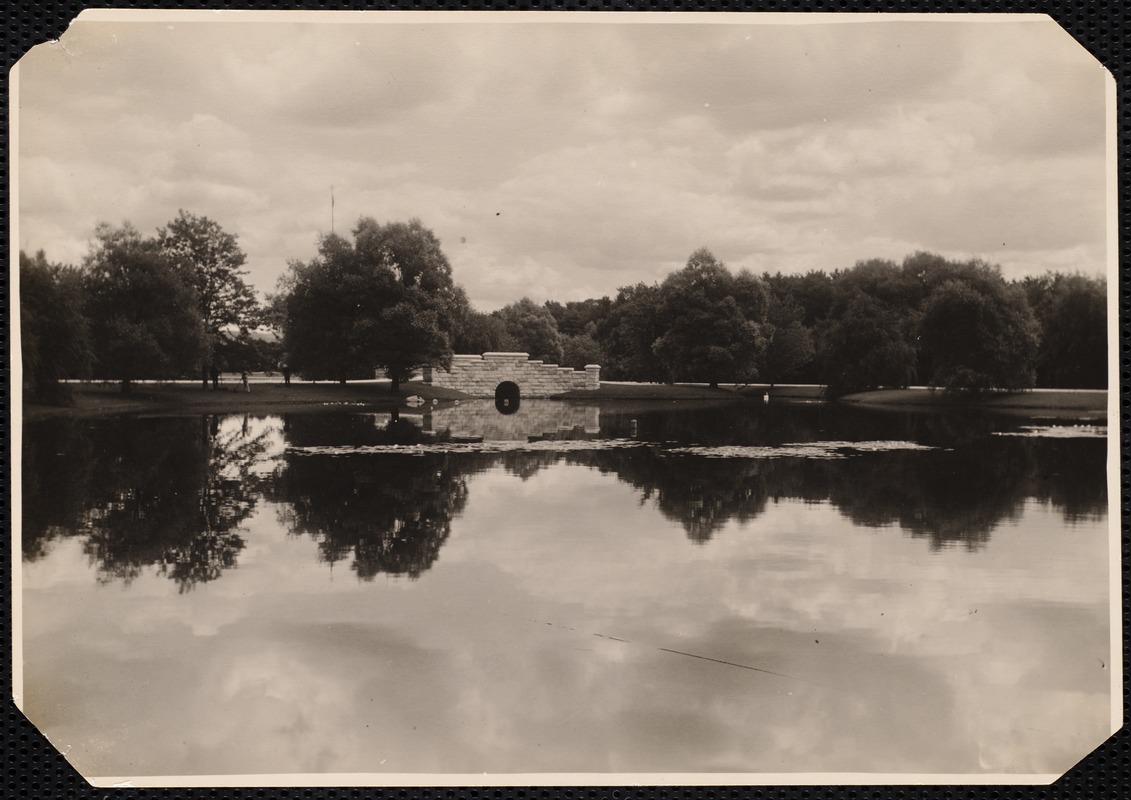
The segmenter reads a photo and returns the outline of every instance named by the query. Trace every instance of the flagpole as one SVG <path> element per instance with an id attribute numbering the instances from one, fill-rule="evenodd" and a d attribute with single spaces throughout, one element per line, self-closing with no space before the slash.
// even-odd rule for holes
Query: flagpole
<path id="1" fill-rule="evenodd" d="M 335 231 L 334 228 L 334 201 L 333 184 L 331 187 L 331 231 L 333 236 Z"/>

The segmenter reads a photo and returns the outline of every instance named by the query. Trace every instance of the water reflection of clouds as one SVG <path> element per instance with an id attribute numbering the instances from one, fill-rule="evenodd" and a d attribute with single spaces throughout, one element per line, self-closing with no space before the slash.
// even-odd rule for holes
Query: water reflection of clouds
<path id="1" fill-rule="evenodd" d="M 928 559 L 914 542 L 903 538 L 834 534 L 806 536 L 806 532 L 838 530 L 832 509 L 785 502 L 772 505 L 757 522 L 729 530 L 712 545 L 713 562 L 734 565 L 727 571 L 696 570 L 693 561 L 676 573 L 651 573 L 646 560 L 665 561 L 662 537 L 651 535 L 646 552 L 629 559 L 623 548 L 592 549 L 597 543 L 584 542 L 585 561 L 596 574 L 584 592 L 579 592 L 569 564 L 569 532 L 545 528 L 535 542 L 514 540 L 491 549 L 522 560 L 512 573 L 523 576 L 525 591 L 592 607 L 589 615 L 618 626 L 615 634 L 631 640 L 692 641 L 710 620 L 742 620 L 796 633 L 812 631 L 815 639 L 831 645 L 837 630 L 862 635 L 875 662 L 866 671 L 884 673 L 891 658 L 902 655 L 928 666 L 943 707 L 954 702 L 960 711 L 981 718 L 986 709 L 996 709 L 989 730 L 1007 729 L 1018 716 L 1017 694 L 1030 680 L 1034 665 L 1047 672 L 1089 670 L 1092 678 L 1082 684 L 1077 675 L 1064 683 L 1077 687 L 1078 715 L 1066 705 L 1052 727 L 1068 737 L 1103 737 L 1107 715 L 1106 674 L 1099 666 L 1107 651 L 1106 584 L 1103 564 L 1083 557 L 1066 567 L 1058 558 L 1062 545 L 1052 526 L 1043 526 L 1039 506 L 1028 506 L 1026 518 L 1037 517 L 1033 526 L 999 535 L 989 549 L 990 559 L 961 550 Z M 1007 771 L 1024 762 L 1037 771 L 1065 768 L 1068 748 L 1043 760 L 1034 753 L 1063 750 L 1026 736 L 1023 750 L 1009 751 L 997 742 L 990 748 L 998 753 L 989 769 Z M 811 676 L 814 665 L 838 661 L 833 647 L 789 652 L 776 670 Z M 922 675 L 909 682 L 907 714 L 918 714 L 930 700 Z M 1079 615 L 1075 647 L 1065 653 L 1057 615 Z M 935 712 L 925 713 L 920 721 L 933 737 L 944 739 L 950 731 Z M 1095 525 L 1087 542 L 1077 542 L 1082 553 L 1101 548 L 1107 531 Z M 635 531 L 619 518 L 617 543 L 647 535 L 648 522 Z M 648 609 L 647 615 L 616 618 L 609 608 Z M 746 657 L 721 646 L 706 651 L 730 659 Z M 494 530 L 499 522 L 489 517 L 464 523 Z M 811 548 L 806 558 L 799 558 L 798 539 Z M 1031 618 L 1033 625 L 1015 625 L 1017 616 Z M 1050 578 L 1057 604 L 1048 604 Z M 783 572 L 771 566 L 784 561 L 791 567 Z M 977 769 L 973 763 L 941 769 Z M 851 671 L 848 681 L 860 680 L 862 673 Z"/>
<path id="2" fill-rule="evenodd" d="M 249 521 L 249 551 L 260 555 L 185 603 L 155 578 L 96 596 L 78 647 L 99 652 L 89 672 L 51 673 L 77 655 L 33 604 L 33 675 L 63 687 L 75 703 L 60 719 L 53 738 L 85 769 L 118 774 L 145 767 L 167 772 L 616 770 L 668 770 L 683 764 L 706 770 L 1059 770 L 1081 737 L 1102 735 L 1106 697 L 1102 681 L 1073 674 L 1106 640 L 1105 626 L 1095 613 L 1095 569 L 1072 564 L 1063 623 L 1051 625 L 1026 573 L 1047 563 L 1054 539 L 1021 531 L 997 537 L 988 552 L 1014 565 L 1002 574 L 963 550 L 929 558 L 907 539 L 820 531 L 837 517 L 829 507 L 775 502 L 755 524 L 738 525 L 687 564 L 683 535 L 649 507 L 619 516 L 616 536 L 587 535 L 584 529 L 619 507 L 630 489 L 582 467 L 522 480 L 497 470 L 479 475 L 468 508 L 427 583 L 343 581 L 309 568 L 311 541 L 276 538 L 257 518 Z M 549 490 L 564 508 L 581 491 L 588 500 L 569 521 L 532 499 Z M 762 674 L 663 651 L 660 647 L 771 669 L 790 678 Z M 214 635 L 193 638 L 193 658 L 183 658 L 186 625 L 196 629 L 207 619 Z M 165 598 L 139 604 L 134 593 L 163 585 Z M 1061 634 L 1066 626 L 1077 632 L 1067 652 Z M 956 616 L 955 606 L 979 608 L 978 615 Z M 47 591 L 51 582 L 41 574 L 31 587 Z M 809 570 L 798 571 L 798 558 L 808 551 Z M 1040 676 L 1068 669 L 1062 682 Z M 86 679 L 110 690 L 92 693 Z M 680 558 L 680 570 L 660 569 Z"/>
<path id="3" fill-rule="evenodd" d="M 77 538 L 54 540 L 49 554 L 24 564 L 27 696 L 34 718 L 87 774 L 267 772 L 809 770 L 913 771 L 1059 771 L 1105 735 L 1108 723 L 1107 565 L 1105 520 L 1081 519 L 1067 538 L 1062 513 L 1021 480 L 1010 521 L 993 520 L 993 535 L 977 552 L 953 546 L 930 552 L 889 519 L 890 532 L 857 527 L 819 484 L 812 500 L 794 497 L 796 470 L 749 473 L 769 487 L 750 515 L 720 514 L 709 544 L 691 547 L 683 525 L 626 479 L 653 465 L 549 454 L 448 463 L 467 493 L 437 559 L 418 582 L 383 575 L 365 583 L 347 568 L 315 568 L 317 541 L 280 531 L 280 513 L 290 507 L 285 490 L 259 500 L 239 528 L 244 541 L 238 566 L 186 596 L 154 572 L 90 592 L 92 568 Z M 265 460 L 277 466 L 287 456 L 274 423 L 251 421 L 247 436 L 269 435 Z M 220 435 L 242 433 L 243 419 L 227 418 Z"/>

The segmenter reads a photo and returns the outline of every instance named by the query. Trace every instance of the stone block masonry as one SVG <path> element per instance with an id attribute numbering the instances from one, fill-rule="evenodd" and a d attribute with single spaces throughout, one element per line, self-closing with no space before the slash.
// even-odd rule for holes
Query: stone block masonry
<path id="1" fill-rule="evenodd" d="M 488 352 L 481 355 L 454 355 L 450 369 L 428 368 L 424 370 L 424 382 L 439 387 L 454 389 L 475 397 L 494 397 L 499 384 L 508 381 L 517 384 L 522 398 L 548 397 L 575 390 L 597 390 L 600 385 L 600 365 L 587 365 L 582 371 L 530 359 L 527 353 Z"/>

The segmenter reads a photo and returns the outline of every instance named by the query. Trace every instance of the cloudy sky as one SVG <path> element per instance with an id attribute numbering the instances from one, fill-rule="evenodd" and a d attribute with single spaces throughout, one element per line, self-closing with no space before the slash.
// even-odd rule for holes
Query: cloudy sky
<path id="1" fill-rule="evenodd" d="M 455 275 L 478 308 L 492 310 L 521 297 L 566 300 L 613 294 L 620 285 L 660 280 L 702 245 L 733 268 L 789 272 L 842 268 L 873 256 L 899 259 L 919 249 L 998 262 L 1009 278 L 1056 269 L 1098 274 L 1106 267 L 1105 71 L 1053 21 L 1034 17 L 922 18 L 732 15 L 364 15 L 345 11 L 316 17 L 208 12 L 85 16 L 57 42 L 38 47 L 20 62 L 18 78 L 18 245 L 25 250 L 45 250 L 50 261 L 79 262 L 98 221 L 130 222 L 149 234 L 183 209 L 212 218 L 240 238 L 251 281 L 262 292 L 271 291 L 290 259 L 308 260 L 331 225 L 344 234 L 363 214 L 384 221 L 418 217 L 440 237 Z"/>

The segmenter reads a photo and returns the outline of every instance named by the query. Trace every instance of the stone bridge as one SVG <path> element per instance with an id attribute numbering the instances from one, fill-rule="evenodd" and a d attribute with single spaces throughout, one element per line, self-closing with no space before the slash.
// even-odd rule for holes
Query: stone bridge
<path id="1" fill-rule="evenodd" d="M 499 398 L 503 393 L 515 397 L 543 398 L 575 390 L 597 390 L 600 385 L 600 366 L 591 364 L 581 370 L 544 363 L 539 360 L 530 360 L 527 353 L 489 352 L 482 355 L 454 355 L 450 370 L 425 368 L 423 376 L 424 383 L 460 391 L 474 397 Z"/>

